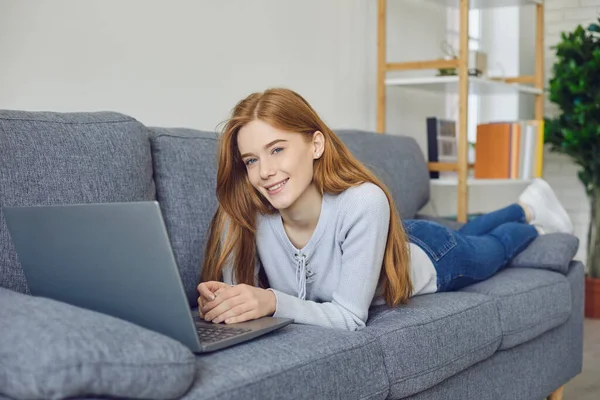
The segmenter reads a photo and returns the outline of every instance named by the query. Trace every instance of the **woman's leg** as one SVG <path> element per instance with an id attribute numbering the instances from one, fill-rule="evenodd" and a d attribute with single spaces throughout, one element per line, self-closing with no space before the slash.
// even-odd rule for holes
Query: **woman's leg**
<path id="1" fill-rule="evenodd" d="M 443 258 L 434 264 L 438 274 L 438 291 L 452 291 L 488 279 L 511 262 L 513 258 L 526 248 L 539 234 L 534 226 L 518 222 L 507 222 L 495 228 L 486 234 L 478 236 L 465 235 L 461 233 L 455 233 L 457 246 Z"/>
<path id="2" fill-rule="evenodd" d="M 409 240 L 419 246 L 427 253 L 437 272 L 438 291 L 452 291 L 489 278 L 505 266 L 537 237 L 538 233 L 534 226 L 519 222 L 509 222 L 499 225 L 486 234 L 482 235 L 466 235 L 461 232 L 455 231 L 432 221 L 416 220 L 404 220 L 403 224 Z"/>
<path id="3" fill-rule="evenodd" d="M 487 234 L 497 227 L 508 222 L 517 222 L 526 223 L 528 219 L 524 209 L 521 205 L 515 203 L 504 208 L 480 216 L 468 222 L 459 229 L 459 232 L 465 235 L 470 235 L 477 236 Z"/>

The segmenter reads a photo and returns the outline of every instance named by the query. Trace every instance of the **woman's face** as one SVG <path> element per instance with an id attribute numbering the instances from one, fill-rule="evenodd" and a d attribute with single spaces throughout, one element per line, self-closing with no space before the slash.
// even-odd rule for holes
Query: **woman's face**
<path id="1" fill-rule="evenodd" d="M 260 120 L 253 120 L 238 131 L 237 142 L 241 157 L 245 165 L 250 183 L 268 200 L 273 207 L 281 211 L 291 208 L 302 196 L 313 182 L 313 161 L 321 155 L 323 147 L 323 136 L 321 132 L 316 132 L 311 140 L 307 141 L 304 134 L 280 130 Z"/>

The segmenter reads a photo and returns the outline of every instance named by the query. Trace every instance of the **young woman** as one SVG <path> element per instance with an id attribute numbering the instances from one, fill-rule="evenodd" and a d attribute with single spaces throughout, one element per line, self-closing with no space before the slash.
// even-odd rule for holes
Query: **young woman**
<path id="1" fill-rule="evenodd" d="M 540 233 L 573 231 L 571 222 L 548 184 L 542 180 L 536 180 L 521 194 L 519 202 L 471 221 L 456 232 L 434 222 L 419 220 L 400 220 L 388 189 L 354 157 L 305 100 L 295 92 L 284 89 L 273 89 L 250 95 L 237 104 L 220 137 L 218 154 L 217 195 L 219 206 L 211 224 L 199 291 L 199 313 L 205 320 L 217 323 L 235 323 L 271 315 L 292 318 L 298 323 L 353 330 L 364 327 L 372 304 L 400 305 L 414 295 L 455 290 L 489 278 L 505 266 Z"/>

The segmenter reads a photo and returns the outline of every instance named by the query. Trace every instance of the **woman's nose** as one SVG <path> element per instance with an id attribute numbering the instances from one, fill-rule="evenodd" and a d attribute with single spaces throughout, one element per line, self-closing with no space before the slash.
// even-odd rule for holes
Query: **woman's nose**
<path id="1" fill-rule="evenodd" d="M 262 179 L 266 179 L 273 175 L 274 175 L 275 171 L 273 164 L 267 161 L 260 160 L 260 175 Z"/>

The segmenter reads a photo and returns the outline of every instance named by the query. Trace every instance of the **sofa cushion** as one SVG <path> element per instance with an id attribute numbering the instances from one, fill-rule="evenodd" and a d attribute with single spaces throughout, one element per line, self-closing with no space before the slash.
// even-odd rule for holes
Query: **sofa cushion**
<path id="1" fill-rule="evenodd" d="M 216 134 L 180 128 L 169 129 L 163 128 L 150 128 L 152 132 L 151 136 L 152 150 L 157 196 L 169 235 L 171 243 L 190 305 L 197 305 L 198 292 L 196 288 L 199 282 L 206 237 L 210 223 L 217 207 L 216 192 Z"/>
<path id="2" fill-rule="evenodd" d="M 499 351 L 489 358 L 429 389 L 409 397 L 405 400 L 457 399 L 488 400 L 508 399 L 515 400 L 550 399 L 549 394 L 566 383 L 569 392 L 569 381 L 582 372 L 584 300 L 584 266 L 579 262 L 572 262 L 565 277 L 569 282 L 572 295 L 572 312 L 568 320 L 561 326 L 551 330 L 530 341 L 504 351 Z M 564 399 L 569 400 L 598 399 L 598 391 L 591 388 L 596 386 L 597 378 L 590 374 L 590 391 L 581 391 L 582 396 L 566 395 Z M 590 346 L 598 344 L 587 339 Z"/>
<path id="3" fill-rule="evenodd" d="M 234 399 L 335 399 L 385 399 L 388 393 L 388 383 L 381 348 L 377 340 L 359 331 L 352 332 L 306 325 L 292 324 L 255 340 L 213 353 L 197 356 L 197 377 L 192 388 L 182 399 L 208 399 L 221 400 Z"/>
<path id="4" fill-rule="evenodd" d="M 155 196 L 148 131 L 142 124 L 131 118 L 120 114 L 107 112 L 91 113 L 65 113 L 6 111 L 0 110 L 0 206 L 47 205 L 67 203 L 91 203 L 153 200 Z M 2 214 L 0 209 L 0 286 L 28 294 L 28 289 Z"/>
<path id="5" fill-rule="evenodd" d="M 579 239 L 573 235 L 562 233 L 554 233 L 539 236 L 523 251 L 512 260 L 510 267 L 516 267 L 545 269 L 558 272 L 566 275 L 571 261 L 576 254 L 579 246 Z"/>
<path id="6" fill-rule="evenodd" d="M 491 356 L 496 350 L 501 340 L 501 332 L 497 309 L 494 300 L 489 297 L 472 293 L 451 292 L 417 296 L 411 298 L 407 304 L 394 308 L 383 306 L 372 307 L 365 331 L 380 342 L 384 352 L 384 360 L 390 383 L 390 398 L 402 398 L 429 388 L 472 365 Z"/>
<path id="7" fill-rule="evenodd" d="M 508 268 L 501 271 L 491 278 L 485 281 L 467 287 L 461 290 L 464 292 L 484 294 L 495 299 L 498 307 L 503 338 L 499 349 L 507 349 L 528 341 L 551 329 L 561 325 L 567 320 L 571 312 L 571 293 L 569 283 L 563 274 L 550 271 L 524 268 Z"/>
<path id="8" fill-rule="evenodd" d="M 410 137 L 353 130 L 337 130 L 336 133 L 357 159 L 365 165 L 388 186 L 398 210 L 402 218 L 414 218 L 415 214 L 429 201 L 429 174 L 423 153 L 415 139 Z"/>
<path id="9" fill-rule="evenodd" d="M 194 356 L 185 346 L 174 340 L 125 321 L 113 317 L 46 298 L 31 296 L 0 288 L 0 320 L 2 324 L 0 331 L 0 393 L 16 399 L 60 399 L 73 396 L 97 395 L 121 398 L 168 399 L 177 398 L 184 394 L 194 379 L 195 369 Z"/>

